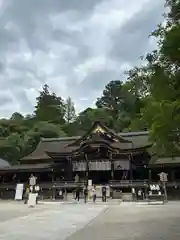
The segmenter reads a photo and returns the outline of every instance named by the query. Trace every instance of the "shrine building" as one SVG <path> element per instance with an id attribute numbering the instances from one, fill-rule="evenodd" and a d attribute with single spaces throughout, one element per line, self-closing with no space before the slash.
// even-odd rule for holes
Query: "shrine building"
<path id="1" fill-rule="evenodd" d="M 151 149 L 152 143 L 149 139 L 149 135 L 147 131 L 141 132 L 116 133 L 104 125 L 100 122 L 95 122 L 86 134 L 82 136 L 55 138 L 42 138 L 34 151 L 30 155 L 26 156 L 20 160 L 20 164 L 11 166 L 0 166 L 0 197 L 5 198 L 12 197 L 16 183 L 23 183 L 28 186 L 29 176 L 32 174 L 37 177 L 37 182 L 41 189 L 44 198 L 55 198 L 57 190 L 65 188 L 67 192 L 71 192 L 79 184 L 86 185 L 90 179 L 93 185 L 107 185 L 115 196 L 120 189 L 123 192 L 131 192 L 131 188 L 140 189 L 146 189 L 149 183 L 158 182 L 159 178 L 158 174 L 163 171 L 168 173 L 168 180 L 167 185 L 168 191 L 173 198 L 178 198 L 180 195 L 180 170 L 180 157 L 160 157 L 153 153 Z M 76 178 L 78 175 L 78 181 Z"/>

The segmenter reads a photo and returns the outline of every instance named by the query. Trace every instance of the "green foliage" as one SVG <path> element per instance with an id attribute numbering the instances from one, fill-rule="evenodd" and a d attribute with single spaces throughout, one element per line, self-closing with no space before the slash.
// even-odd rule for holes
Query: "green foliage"
<path id="1" fill-rule="evenodd" d="M 119 117 L 118 116 L 119 111 L 123 108 L 125 101 L 125 95 L 123 91 L 122 82 L 118 80 L 116 80 L 108 83 L 103 91 L 103 95 L 97 100 L 96 105 L 98 108 L 102 108 L 106 109 L 111 112 L 111 115 L 115 118 Z"/>
<path id="2" fill-rule="evenodd" d="M 143 84 L 148 85 L 148 94 L 151 98 L 149 100 L 141 111 L 141 118 L 149 127 L 154 144 L 154 148 L 162 154 L 176 154 L 179 150 L 179 141 L 180 119 L 179 115 L 180 111 L 180 61 L 180 28 L 179 24 L 180 16 L 180 0 L 167 0 L 166 3 L 168 8 L 168 12 L 165 16 L 166 24 L 159 25 L 152 35 L 158 39 L 158 48 L 151 53 L 147 54 L 146 58 L 146 64 L 142 67 L 136 69 L 136 73 L 139 73 L 133 77 L 129 73 L 129 78 L 138 84 L 139 79 L 143 80 Z M 140 79 L 143 74 L 143 79 Z"/>
<path id="3" fill-rule="evenodd" d="M 56 124 L 54 124 L 46 122 L 37 122 L 39 123 L 35 124 L 32 130 L 33 132 L 38 134 L 39 136 L 40 137 L 53 138 L 61 136 L 61 137 L 65 137 L 66 135 L 61 129 L 60 125 Z"/>
<path id="4" fill-rule="evenodd" d="M 9 120 L 5 119 L 0 119 L 0 157 L 7 159 L 12 163 L 16 163 L 19 159 L 33 151 L 37 145 L 41 137 L 51 137 L 83 135 L 92 125 L 96 121 L 100 121 L 117 132 L 122 131 L 134 131 L 149 130 L 152 139 L 154 143 L 153 149 L 160 154 L 176 155 L 180 148 L 179 142 L 180 120 L 180 0 L 166 0 L 167 9 L 164 23 L 158 25 L 151 35 L 157 39 L 158 44 L 157 48 L 142 58 L 142 65 L 138 67 L 134 67 L 126 72 L 127 77 L 127 81 L 115 80 L 109 82 L 105 87 L 102 94 L 96 101 L 96 108 L 87 108 L 76 116 L 74 104 L 70 97 L 65 101 L 54 93 L 50 93 L 49 87 L 45 84 L 37 99 L 34 113 L 24 116 L 20 113 L 14 112 Z"/>
<path id="5" fill-rule="evenodd" d="M 167 17 L 169 22 L 174 24 L 178 24 L 180 19 L 180 1 L 178 0 L 166 0 L 166 6 L 169 10 L 167 14 Z"/>
<path id="6" fill-rule="evenodd" d="M 75 107 L 73 102 L 71 98 L 69 97 L 68 97 L 65 104 L 65 116 L 64 116 L 67 123 L 70 123 L 74 121 L 76 117 Z"/>
<path id="7" fill-rule="evenodd" d="M 16 112 L 14 113 L 13 113 L 10 119 L 13 120 L 17 121 L 21 121 L 25 118 L 24 117 L 21 113 Z"/>
<path id="8" fill-rule="evenodd" d="M 179 65 L 180 65 L 180 25 L 178 24 L 176 25 L 175 25 L 169 30 L 165 32 L 165 36 L 164 37 L 162 46 L 161 51 L 162 54 L 170 59 L 172 63 Z"/>
<path id="9" fill-rule="evenodd" d="M 78 127 L 78 129 L 85 131 L 89 130 L 89 129 L 95 121 L 99 121 L 103 123 L 107 126 L 110 127 L 112 125 L 113 119 L 111 115 L 110 115 L 108 110 L 103 108 L 87 108 L 87 109 L 80 113 L 76 120 L 76 123 Z"/>
<path id="10" fill-rule="evenodd" d="M 65 106 L 65 105 L 61 97 L 57 97 L 55 93 L 52 93 L 52 95 L 49 91 L 49 87 L 48 85 L 44 85 L 43 89 L 40 93 L 40 94 L 37 98 L 37 103 L 35 107 L 35 118 L 39 121 L 46 121 L 54 123 L 62 123 L 64 122 Z"/>
<path id="11" fill-rule="evenodd" d="M 0 122 L 0 157 L 5 159 L 9 161 L 11 163 L 17 163 L 23 156 L 27 155 L 33 151 L 37 145 L 40 140 L 41 137 L 49 138 L 54 137 L 66 136 L 66 134 L 62 129 L 62 128 L 59 124 L 55 124 L 46 122 L 34 122 L 30 124 L 29 125 L 28 119 L 26 120 L 20 121 L 4 120 Z"/>
<path id="12" fill-rule="evenodd" d="M 37 145 L 42 137 L 45 138 L 66 137 L 66 133 L 62 130 L 60 125 L 46 122 L 38 122 L 32 127 L 34 128 L 29 129 L 24 136 L 23 141 L 24 139 L 24 147 L 23 151 L 22 156 L 25 156 L 32 152 L 32 150 L 34 150 Z"/>
<path id="13" fill-rule="evenodd" d="M 137 98 L 143 98 L 149 95 L 150 91 L 149 76 L 149 74 L 146 67 L 145 68 L 144 66 L 139 68 L 135 67 L 134 68 L 127 71 L 125 73 L 127 76 L 127 83 L 132 94 Z"/>
<path id="14" fill-rule="evenodd" d="M 106 109 L 106 115 L 110 116 L 111 118 L 112 119 L 108 118 L 108 123 L 109 127 L 113 128 L 117 131 L 122 131 L 123 129 L 128 127 L 130 123 L 132 118 L 139 112 L 142 106 L 142 102 L 139 96 L 138 89 L 137 91 L 137 86 L 132 82 L 134 81 L 129 81 L 123 84 L 121 81 L 117 80 L 115 81 L 111 81 L 106 85 L 102 95 L 97 101 L 96 103 L 97 107 L 102 109 Z"/>

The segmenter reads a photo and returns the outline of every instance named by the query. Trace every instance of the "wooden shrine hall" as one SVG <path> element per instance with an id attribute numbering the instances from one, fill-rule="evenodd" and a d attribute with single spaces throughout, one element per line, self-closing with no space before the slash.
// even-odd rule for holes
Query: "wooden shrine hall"
<path id="1" fill-rule="evenodd" d="M 54 194 L 59 189 L 65 188 L 71 192 L 80 182 L 83 186 L 91 179 L 93 184 L 98 185 L 106 184 L 113 189 L 121 189 L 124 191 L 131 191 L 131 187 L 140 188 L 144 188 L 150 182 L 155 182 L 159 181 L 158 173 L 162 172 L 162 167 L 168 174 L 170 187 L 177 192 L 180 185 L 177 180 L 180 175 L 179 166 L 180 162 L 180 158 L 160 158 L 152 154 L 150 151 L 152 144 L 149 140 L 148 136 L 148 132 L 138 132 L 116 133 L 99 122 L 95 122 L 86 134 L 82 136 L 42 139 L 35 150 L 29 155 L 25 157 L 21 160 L 19 165 L 0 167 L 1 184 L 0 187 L 3 197 L 9 192 L 8 196 L 12 195 L 16 183 L 24 183 L 26 187 L 30 175 L 33 174 L 37 177 L 37 183 L 47 196 Z M 78 175 L 78 181 L 76 178 Z"/>

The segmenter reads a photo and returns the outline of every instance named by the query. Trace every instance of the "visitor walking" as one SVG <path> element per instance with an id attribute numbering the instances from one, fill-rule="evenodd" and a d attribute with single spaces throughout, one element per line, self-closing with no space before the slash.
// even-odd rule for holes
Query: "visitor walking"
<path id="1" fill-rule="evenodd" d="M 92 189 L 92 193 L 93 203 L 97 202 L 96 201 L 96 186 L 94 185 Z"/>
<path id="2" fill-rule="evenodd" d="M 84 193 L 83 191 L 84 197 L 84 203 L 87 203 L 88 193 L 88 189 L 86 185 L 84 188 Z"/>

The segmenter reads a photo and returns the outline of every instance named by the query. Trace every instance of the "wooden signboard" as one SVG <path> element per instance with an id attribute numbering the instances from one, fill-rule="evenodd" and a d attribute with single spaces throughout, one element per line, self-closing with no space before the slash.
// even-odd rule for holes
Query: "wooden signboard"
<path id="1" fill-rule="evenodd" d="M 164 200 L 164 193 L 162 187 L 158 184 L 151 184 L 149 185 L 148 194 L 148 201 L 151 202 L 163 202 Z"/>
<path id="2" fill-rule="evenodd" d="M 22 200 L 23 194 L 23 192 L 24 184 L 17 184 L 16 189 L 15 196 L 15 200 Z"/>
<path id="3" fill-rule="evenodd" d="M 35 207 L 36 203 L 37 194 L 35 193 L 31 193 L 29 194 L 28 203 L 28 207 Z"/>

